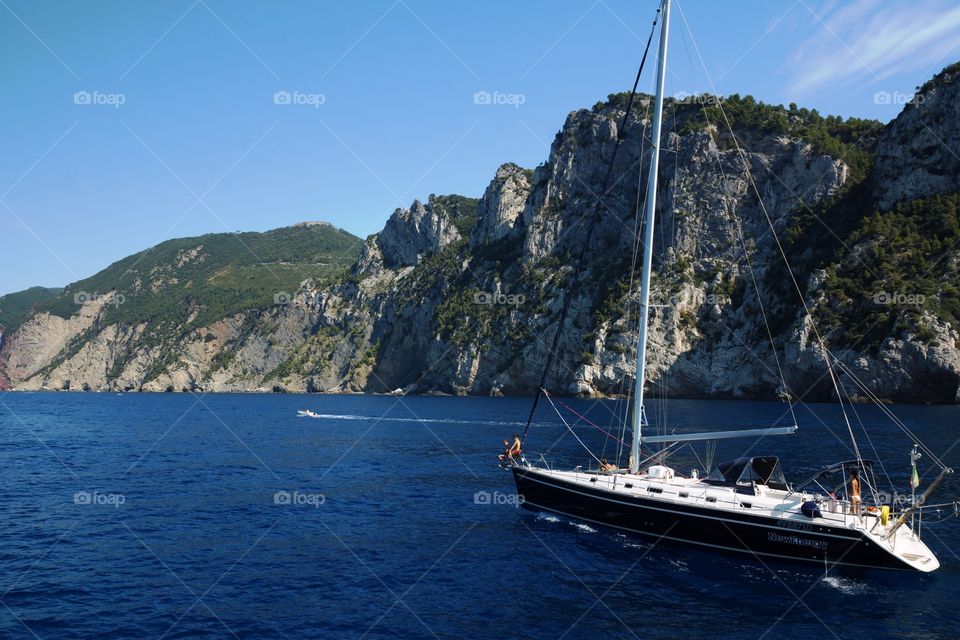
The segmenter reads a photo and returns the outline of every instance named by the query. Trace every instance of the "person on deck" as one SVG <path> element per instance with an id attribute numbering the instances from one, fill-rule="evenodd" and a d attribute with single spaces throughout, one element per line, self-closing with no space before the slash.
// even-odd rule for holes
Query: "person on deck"
<path id="1" fill-rule="evenodd" d="M 861 499 L 861 488 L 857 469 L 850 469 L 849 484 L 850 488 L 849 493 L 852 514 L 859 516 Z"/>
<path id="2" fill-rule="evenodd" d="M 513 458 L 521 453 L 521 442 L 518 434 L 514 434 L 513 443 L 508 452 L 508 457 Z"/>
<path id="3" fill-rule="evenodd" d="M 508 440 L 504 439 L 502 442 L 504 448 L 503 453 L 498 456 L 498 458 L 502 464 L 504 462 L 510 457 L 510 453 L 512 448 Z"/>
<path id="4" fill-rule="evenodd" d="M 606 472 L 610 472 L 615 471 L 619 468 L 615 464 L 608 462 L 606 458 L 602 458 L 601 461 L 600 470 Z"/>

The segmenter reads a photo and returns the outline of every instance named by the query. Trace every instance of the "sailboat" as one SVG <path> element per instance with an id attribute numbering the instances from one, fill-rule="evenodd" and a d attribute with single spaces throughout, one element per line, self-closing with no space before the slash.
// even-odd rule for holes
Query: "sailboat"
<path id="1" fill-rule="evenodd" d="M 507 465 L 513 474 L 519 501 L 528 510 L 550 512 L 640 535 L 655 541 L 668 540 L 713 550 L 831 567 L 835 566 L 932 572 L 941 564 L 920 536 L 919 526 L 928 496 L 952 470 L 919 442 L 902 422 L 894 420 L 915 442 L 910 454 L 916 480 L 916 462 L 921 454 L 940 466 L 940 473 L 921 496 L 915 495 L 918 482 L 911 481 L 912 499 L 905 505 L 878 493 L 871 461 L 863 459 L 854 441 L 856 459 L 827 465 L 806 482 L 796 486 L 787 482 L 779 458 L 773 455 L 754 455 L 720 463 L 701 477 L 696 473 L 685 476 L 665 464 L 664 451 L 684 443 L 703 442 L 714 444 L 720 439 L 787 436 L 796 432 L 798 425 L 701 433 L 645 435 L 644 390 L 659 157 L 671 0 L 663 0 L 658 8 L 659 44 L 646 201 L 636 370 L 631 418 L 632 438 L 629 468 L 622 470 L 605 463 L 596 468 L 553 469 L 542 455 L 537 463 L 525 451 L 510 457 Z M 538 399 L 547 395 L 545 370 L 523 437 L 523 448 Z M 832 379 L 842 365 L 820 341 Z M 861 501 L 854 491 L 841 491 L 853 476 L 867 488 Z M 641 444 L 660 445 L 660 453 L 642 459 Z M 557 338 L 564 323 L 559 321 Z"/>

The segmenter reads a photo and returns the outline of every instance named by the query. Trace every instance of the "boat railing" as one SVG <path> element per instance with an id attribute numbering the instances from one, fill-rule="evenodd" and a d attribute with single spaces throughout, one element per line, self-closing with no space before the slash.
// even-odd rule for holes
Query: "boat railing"
<path id="1" fill-rule="evenodd" d="M 552 467 L 544 456 L 543 453 L 540 453 L 539 456 L 540 461 L 542 462 L 544 466 L 547 470 L 552 471 Z"/>
<path id="2" fill-rule="evenodd" d="M 846 527 L 851 525 L 870 533 L 876 533 L 879 526 L 881 531 L 886 531 L 890 525 L 882 525 L 881 515 L 878 507 L 862 504 L 858 513 L 853 512 L 852 504 L 849 500 L 836 498 L 829 498 L 816 503 L 821 510 L 821 518 L 841 524 Z M 786 506 L 786 496 L 779 507 L 780 517 L 787 517 L 795 511 Z M 892 522 L 899 514 L 895 512 L 890 512 L 888 521 Z M 809 497 L 799 494 L 802 501 Z M 820 496 L 813 496 L 808 499 L 816 499 Z"/>

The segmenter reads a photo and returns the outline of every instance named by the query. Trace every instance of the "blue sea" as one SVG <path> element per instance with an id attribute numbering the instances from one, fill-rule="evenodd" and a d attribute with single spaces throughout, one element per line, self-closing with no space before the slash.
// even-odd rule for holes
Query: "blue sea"
<path id="1" fill-rule="evenodd" d="M 960 520 L 927 514 L 924 536 L 943 564 L 934 574 L 850 575 L 774 564 L 671 545 L 516 507 L 511 476 L 496 465 L 501 441 L 520 429 L 529 409 L 529 399 L 352 396 L 6 393 L 0 400 L 0 638 L 37 638 L 797 638 L 956 638 L 960 575 Z M 798 406 L 799 434 L 755 442 L 722 441 L 716 460 L 749 452 L 781 455 L 789 479 L 800 480 L 823 464 L 851 457 L 845 424 L 835 404 Z M 682 430 L 787 425 L 783 403 L 673 401 L 652 411 L 651 420 Z M 877 451 L 902 488 L 906 488 L 909 444 L 876 407 L 858 406 L 852 419 L 865 458 Z M 947 462 L 960 467 L 960 407 L 893 406 L 894 410 Z M 530 433 L 527 451 L 544 451 L 554 464 L 584 464 L 587 456 L 549 405 L 542 405 Z M 612 401 L 563 400 L 608 431 L 622 406 Z M 613 457 L 616 441 L 568 414 L 583 442 Z M 687 450 L 669 461 L 681 471 L 700 464 Z M 958 481 L 951 477 L 933 502 L 957 497 Z M 323 418 L 297 418 L 297 409 L 312 409 Z"/>

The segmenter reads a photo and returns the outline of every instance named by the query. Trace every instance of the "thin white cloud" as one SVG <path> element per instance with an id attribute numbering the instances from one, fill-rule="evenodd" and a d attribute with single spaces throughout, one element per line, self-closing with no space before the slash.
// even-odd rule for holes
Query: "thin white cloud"
<path id="1" fill-rule="evenodd" d="M 800 96 L 828 87 L 861 82 L 875 83 L 901 72 L 914 72 L 930 75 L 952 60 L 945 57 L 960 45 L 960 6 L 938 0 L 907 2 L 882 2 L 878 0 L 859 0 L 839 5 L 831 3 L 817 14 L 808 0 L 804 0 L 815 33 L 800 45 L 788 64 L 789 93 Z"/>

